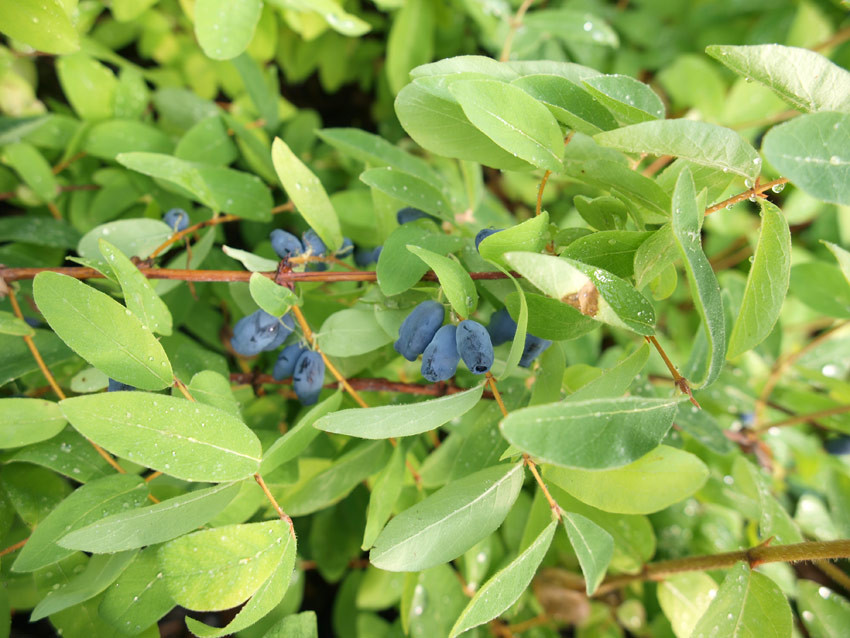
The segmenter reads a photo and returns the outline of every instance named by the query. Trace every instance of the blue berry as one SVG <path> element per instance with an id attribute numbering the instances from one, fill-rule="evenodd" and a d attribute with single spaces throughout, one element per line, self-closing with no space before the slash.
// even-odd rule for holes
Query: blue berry
<path id="1" fill-rule="evenodd" d="M 283 230 L 276 229 L 271 232 L 270 237 L 272 247 L 276 254 L 282 259 L 297 256 L 305 251 L 301 242 L 295 235 Z"/>
<path id="2" fill-rule="evenodd" d="M 107 390 L 108 392 L 121 391 L 133 391 L 137 389 L 133 386 L 122 383 L 111 378 L 110 377 Z"/>
<path id="3" fill-rule="evenodd" d="M 469 370 L 474 374 L 483 374 L 491 369 L 494 359 L 493 346 L 489 335 L 484 326 L 473 320 L 463 320 L 457 327 L 456 334 L 457 350 Z"/>
<path id="4" fill-rule="evenodd" d="M 410 361 L 415 361 L 419 354 L 423 353 L 439 329 L 443 321 L 445 313 L 444 307 L 438 302 L 429 300 L 421 303 L 406 317 L 399 330 L 399 338 L 394 344 L 395 350 Z"/>
<path id="5" fill-rule="evenodd" d="M 347 237 L 343 237 L 343 242 L 341 246 L 335 253 L 335 257 L 343 258 L 351 255 L 354 250 L 354 246 L 352 240 Z"/>
<path id="6" fill-rule="evenodd" d="M 423 218 L 430 219 L 439 225 L 440 221 L 438 218 L 423 211 L 412 207 L 406 207 L 401 209 L 397 213 L 397 223 L 400 225 Z"/>
<path id="7" fill-rule="evenodd" d="M 303 405 L 311 405 L 316 403 L 324 382 L 325 364 L 320 354 L 309 350 L 302 353 L 297 360 L 293 374 L 293 388 L 297 396 Z"/>
<path id="8" fill-rule="evenodd" d="M 368 266 L 369 264 L 377 262 L 378 257 L 382 249 L 380 246 L 372 250 L 357 248 L 354 252 L 354 261 L 357 266 L 364 267 Z"/>
<path id="9" fill-rule="evenodd" d="M 497 346 L 513 339 L 516 333 L 517 325 L 511 317 L 507 309 L 503 307 L 491 315 L 490 322 L 487 328 L 493 345 Z"/>
<path id="10" fill-rule="evenodd" d="M 519 366 L 528 368 L 534 360 L 547 349 L 551 346 L 552 341 L 543 339 L 527 333 L 522 355 L 519 362 Z"/>
<path id="11" fill-rule="evenodd" d="M 297 343 L 285 347 L 280 353 L 274 366 L 272 375 L 274 379 L 279 381 L 286 378 L 293 376 L 296 363 L 301 354 L 308 350 Z"/>
<path id="12" fill-rule="evenodd" d="M 327 252 L 327 248 L 323 241 L 314 230 L 310 229 L 301 235 L 304 249 L 304 254 L 312 256 L 321 257 L 325 256 Z M 327 270 L 328 266 L 326 263 L 309 263 L 307 267 L 307 271 L 322 271 Z"/>
<path id="13" fill-rule="evenodd" d="M 504 229 L 499 229 L 487 228 L 479 231 L 476 235 L 475 240 L 475 244 L 476 250 L 478 250 L 481 242 L 486 238 Z"/>
<path id="14" fill-rule="evenodd" d="M 172 229 L 176 232 L 184 231 L 189 225 L 189 216 L 185 210 L 178 208 L 174 208 L 167 211 L 163 216 L 163 221 Z"/>
<path id="15" fill-rule="evenodd" d="M 845 435 L 828 440 L 825 444 L 825 448 L 828 453 L 838 456 L 850 455 L 850 436 Z"/>
<path id="16" fill-rule="evenodd" d="M 457 327 L 449 324 L 440 328 L 426 348 L 423 354 L 421 369 L 423 377 L 429 381 L 434 382 L 447 380 L 455 374 L 460 358 L 457 348 Z"/>
<path id="17" fill-rule="evenodd" d="M 262 310 L 258 310 L 253 313 L 239 320 L 234 327 L 234 333 L 230 344 L 236 352 L 244 356 L 254 356 L 263 351 L 273 350 L 280 346 L 294 328 L 293 320 L 289 315 L 285 315 L 281 318 L 275 317 Z"/>

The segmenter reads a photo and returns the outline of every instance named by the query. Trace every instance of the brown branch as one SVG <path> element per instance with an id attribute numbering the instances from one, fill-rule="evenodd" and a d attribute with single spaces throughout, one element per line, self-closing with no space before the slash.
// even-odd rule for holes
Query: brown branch
<path id="1" fill-rule="evenodd" d="M 758 128 L 785 121 L 797 116 L 802 112 L 791 109 L 768 116 L 735 124 L 728 127 L 734 130 L 745 130 L 749 128 Z"/>
<path id="2" fill-rule="evenodd" d="M 814 51 L 820 51 L 837 46 L 850 39 L 850 27 L 845 27 L 834 34 L 826 40 L 810 48 Z"/>
<path id="3" fill-rule="evenodd" d="M 53 174 L 56 175 L 64 170 L 73 163 L 82 158 L 86 156 L 86 151 L 81 151 L 69 158 L 64 161 L 57 163 L 52 169 Z"/>
<path id="4" fill-rule="evenodd" d="M 757 184 L 745 191 L 727 199 L 710 207 L 705 210 L 705 215 L 709 215 L 722 209 L 740 202 L 753 196 L 760 196 L 766 191 L 771 189 L 775 186 L 784 185 L 790 181 L 786 178 L 782 177 L 772 181 L 762 184 Z"/>
<path id="5" fill-rule="evenodd" d="M 21 548 L 26 544 L 30 537 L 28 537 L 0 551 L 0 557 L 7 555 L 16 551 Z"/>
<path id="6" fill-rule="evenodd" d="M 643 176 L 651 177 L 674 160 L 675 158 L 669 155 L 662 155 L 657 158 L 646 167 L 642 172 Z"/>
<path id="7" fill-rule="evenodd" d="M 816 567 L 822 571 L 829 578 L 848 592 L 850 592 L 850 576 L 835 565 L 827 561 L 816 561 L 815 563 Z"/>
<path id="8" fill-rule="evenodd" d="M 521 25 L 525 14 L 535 0 L 524 0 L 514 16 L 509 23 L 509 31 L 504 43 L 499 59 L 502 62 L 508 61 L 514 37 L 518 29 Z"/>
<path id="9" fill-rule="evenodd" d="M 660 344 L 654 336 L 646 336 L 646 341 L 654 346 L 662 358 L 668 369 L 673 377 L 673 382 L 682 392 L 688 396 L 692 404 L 698 408 L 702 408 L 694 397 L 688 382 L 678 371 L 663 349 Z"/>
<path id="10" fill-rule="evenodd" d="M 189 391 L 187 387 L 181 380 L 174 376 L 174 384 L 187 400 L 194 402 L 196 401 Z"/>
<path id="11" fill-rule="evenodd" d="M 753 428 L 753 432 L 758 433 L 769 430 L 770 428 L 787 426 L 810 421 L 829 416 L 850 412 L 850 404 L 831 408 L 794 416 L 783 420 L 764 424 Z"/>
<path id="12" fill-rule="evenodd" d="M 255 473 L 254 477 L 256 481 L 261 488 L 266 497 L 270 502 L 278 514 L 281 520 L 285 521 L 288 524 L 290 533 L 294 540 L 296 537 L 294 527 L 292 520 L 282 509 L 268 488 L 262 477 L 259 473 Z"/>

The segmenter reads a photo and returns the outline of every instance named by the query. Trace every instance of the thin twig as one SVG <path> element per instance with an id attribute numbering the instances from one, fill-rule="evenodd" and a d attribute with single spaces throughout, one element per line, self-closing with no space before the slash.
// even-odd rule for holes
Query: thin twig
<path id="1" fill-rule="evenodd" d="M 509 31 L 504 43 L 502 51 L 499 60 L 503 62 L 508 61 L 514 37 L 519 27 L 522 26 L 522 21 L 525 14 L 535 0 L 525 0 L 518 9 L 516 13 L 509 23 Z"/>
<path id="2" fill-rule="evenodd" d="M 816 51 L 822 51 L 837 46 L 850 39 L 850 27 L 845 27 L 834 34 L 826 40 L 812 47 L 811 50 Z"/>
<path id="3" fill-rule="evenodd" d="M 278 503 L 270 491 L 262 477 L 259 473 L 255 473 L 254 478 L 278 514 L 281 520 L 285 521 L 288 524 L 290 533 L 294 540 L 296 537 L 294 527 L 292 520 L 283 510 Z"/>
<path id="4" fill-rule="evenodd" d="M 833 581 L 848 592 L 850 592 L 850 576 L 835 565 L 827 561 L 816 561 L 815 564 L 819 569 Z"/>
<path id="5" fill-rule="evenodd" d="M 751 428 L 754 433 L 760 433 L 775 427 L 781 427 L 793 425 L 839 414 L 850 412 L 850 404 L 840 406 L 799 415 L 794 416 L 787 419 L 769 423 L 762 424 L 757 427 Z"/>
<path id="6" fill-rule="evenodd" d="M 542 208 L 542 199 L 544 190 L 549 178 L 552 173 L 549 169 L 544 174 L 540 184 L 538 190 L 535 215 L 538 216 L 541 214 Z"/>
<path id="7" fill-rule="evenodd" d="M 659 343 L 654 336 L 645 336 L 646 341 L 654 346 L 662 358 L 668 369 L 673 377 L 673 382 L 682 392 L 686 394 L 693 405 L 698 408 L 702 408 L 693 395 L 688 381 L 680 374 Z"/>
<path id="8" fill-rule="evenodd" d="M 52 169 L 53 174 L 56 175 L 64 170 L 73 163 L 86 156 L 86 151 L 81 151 L 69 158 L 64 161 L 57 163 Z"/>
<path id="9" fill-rule="evenodd" d="M 669 155 L 662 155 L 657 158 L 646 167 L 642 172 L 643 176 L 652 177 L 660 170 L 672 162 L 675 158 Z"/>
<path id="10" fill-rule="evenodd" d="M 28 537 L 0 551 L 0 557 L 7 555 L 16 551 L 21 548 L 26 544 L 30 537 Z"/>
<path id="11" fill-rule="evenodd" d="M 705 215 L 709 215 L 724 208 L 729 207 L 753 196 L 758 196 L 778 185 L 784 185 L 790 181 L 786 178 L 782 177 L 772 181 L 762 184 L 757 184 L 745 191 L 727 199 L 710 207 L 705 210 Z"/>
<path id="12" fill-rule="evenodd" d="M 771 125 L 791 119 L 801 114 L 801 112 L 793 109 L 791 109 L 768 116 L 731 125 L 729 128 L 740 131 L 752 128 L 758 128 Z"/>
<path id="13" fill-rule="evenodd" d="M 174 384 L 187 400 L 194 402 L 196 401 L 189 391 L 187 387 L 181 380 L 174 376 Z"/>

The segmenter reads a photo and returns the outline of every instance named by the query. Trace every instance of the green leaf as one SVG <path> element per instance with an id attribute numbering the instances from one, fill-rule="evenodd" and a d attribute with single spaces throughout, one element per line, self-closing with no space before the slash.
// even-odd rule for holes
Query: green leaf
<path id="1" fill-rule="evenodd" d="M 251 41 L 262 11 L 263 4 L 261 0 L 247 0 L 235 3 L 224 0 L 196 0 L 194 9 L 195 23 L 195 34 L 202 49 L 208 57 L 218 60 L 226 60 L 236 57 L 246 49 Z"/>
<path id="2" fill-rule="evenodd" d="M 647 85 L 631 77 L 623 75 L 599 75 L 591 77 L 584 78 L 583 82 L 591 94 L 603 104 L 621 122 L 626 125 L 664 118 L 665 112 L 663 103 L 656 93 Z"/>
<path id="3" fill-rule="evenodd" d="M 225 166 L 233 162 L 239 155 L 238 149 L 228 134 L 222 118 L 218 115 L 213 115 L 199 121 L 184 134 L 174 150 L 174 155 L 181 159 L 196 162 L 202 162 Z M 153 149 L 128 149 L 132 150 L 155 150 Z"/>
<path id="4" fill-rule="evenodd" d="M 287 558 L 287 554 L 294 554 L 295 539 L 286 523 L 282 519 L 258 523 L 231 525 L 195 532 L 168 542 L 161 547 L 158 556 L 163 579 L 170 594 L 178 605 L 197 611 L 214 611 L 235 607 L 253 595 L 275 572 L 279 564 Z"/>
<path id="5" fill-rule="evenodd" d="M 671 224 L 664 224 L 644 241 L 637 249 L 634 256 L 634 273 L 636 288 L 640 290 L 663 273 L 665 269 L 675 261 L 677 255 L 675 238 L 672 232 Z"/>
<path id="6" fill-rule="evenodd" d="M 395 16 L 386 41 L 386 58 L 385 65 L 387 77 L 391 91 L 396 94 L 410 81 L 409 73 L 413 68 L 430 61 L 433 57 L 435 21 L 435 8 L 429 0 L 406 0 Z"/>
<path id="7" fill-rule="evenodd" d="M 300 305 L 300 301 L 297 295 L 287 287 L 279 285 L 267 277 L 255 272 L 251 276 L 249 282 L 249 290 L 252 297 L 259 307 L 273 316 L 281 316 L 287 313 L 292 305 Z"/>
<path id="8" fill-rule="evenodd" d="M 301 215 L 325 243 L 329 251 L 336 251 L 342 245 L 342 235 L 337 215 L 322 184 L 312 171 L 294 154 L 286 143 L 279 138 L 275 138 L 272 148 L 272 158 L 276 172 L 285 190 Z"/>
<path id="9" fill-rule="evenodd" d="M 41 399 L 29 398 L 5 398 L 0 400 L 0 449 L 4 449 L 20 447 L 50 439 L 64 429 L 66 423 L 58 404 Z"/>
<path id="10" fill-rule="evenodd" d="M 850 204 L 850 135 L 850 114 L 842 113 L 823 112 L 800 116 L 790 121 L 772 128 L 765 137 L 763 143 L 763 153 L 773 167 L 797 186 L 814 197 L 824 201 L 839 204 Z"/>
<path id="11" fill-rule="evenodd" d="M 296 543 L 294 539 L 286 544 L 284 554 L 276 570 L 228 624 L 222 628 L 211 627 L 191 618 L 186 618 L 187 627 L 193 634 L 202 638 L 217 638 L 221 636 L 231 635 L 253 625 L 274 610 L 282 600 L 292 578 L 296 555 Z"/>
<path id="12" fill-rule="evenodd" d="M 53 201 L 59 193 L 58 185 L 48 162 L 34 146 L 25 142 L 19 142 L 5 146 L 0 154 L 0 161 L 14 169 L 18 173 L 25 184 L 43 201 Z"/>
<path id="13" fill-rule="evenodd" d="M 703 572 L 688 572 L 671 575 L 658 585 L 658 599 L 664 613 L 667 617 L 677 638 L 690 638 L 697 622 L 707 609 L 713 597 L 717 592 L 718 587 L 714 580 L 707 574 Z"/>
<path id="14" fill-rule="evenodd" d="M 103 159 L 114 160 L 118 154 L 128 152 L 143 152 L 168 153 L 173 149 L 174 145 L 170 138 L 156 127 L 134 120 L 115 119 L 98 123 L 91 127 L 86 134 L 83 150 L 88 154 Z"/>
<path id="15" fill-rule="evenodd" d="M 557 527 L 557 521 L 552 521 L 523 552 L 486 582 L 476 593 L 456 621 L 450 633 L 452 638 L 461 634 L 467 630 L 487 622 L 497 617 L 510 608 L 519 598 L 529 585 L 545 555 L 548 550 Z"/>
<path id="16" fill-rule="evenodd" d="M 142 323 L 145 327 L 154 332 L 165 335 L 170 335 L 172 331 L 172 319 L 170 311 L 166 305 L 153 289 L 148 279 L 143 275 L 132 261 L 113 245 L 101 238 L 99 244 L 101 252 L 111 267 L 122 289 L 126 306 Z"/>
<path id="17" fill-rule="evenodd" d="M 373 308 L 360 306 L 348 308 L 335 313 L 326 319 L 317 335 L 319 346 L 323 352 L 330 356 L 346 357 L 359 355 L 371 352 L 393 341 L 394 337 L 383 330 L 377 320 Z"/>
<path id="18" fill-rule="evenodd" d="M 506 260 L 521 274 L 544 293 L 577 309 L 584 315 L 597 321 L 628 329 L 646 336 L 654 334 L 655 315 L 653 306 L 645 297 L 624 280 L 606 271 L 569 259 L 533 253 L 517 252 L 505 254 Z"/>
<path id="19" fill-rule="evenodd" d="M 594 140 L 602 146 L 616 148 L 629 153 L 646 153 L 652 155 L 670 155 L 686 159 L 693 163 L 736 174 L 755 181 L 761 170 L 761 159 L 754 148 L 733 130 L 709 123 L 685 119 L 670 119 L 644 122 L 595 135 Z"/>
<path id="20" fill-rule="evenodd" d="M 662 445 L 628 465 L 613 469 L 601 471 L 570 468 L 553 468 L 547 472 L 547 479 L 582 501 L 604 511 L 626 514 L 647 514 L 659 511 L 673 504 L 680 502 L 700 489 L 708 479 L 708 467 L 695 455 L 668 446 Z"/>
<path id="21" fill-rule="evenodd" d="M 68 421 L 83 435 L 115 454 L 169 475 L 189 481 L 225 481 L 238 480 L 249 476 L 259 470 L 260 443 L 252 431 L 242 422 L 224 411 L 180 398 L 137 392 L 114 392 L 70 398 L 59 403 Z"/>
<path id="22" fill-rule="evenodd" d="M 459 80 L 449 85 L 449 91 L 458 101 L 465 115 L 474 125 L 503 149 L 539 168 L 557 172 L 562 169 L 563 139 L 560 127 L 549 109 L 520 88 L 494 80 Z"/>
<path id="23" fill-rule="evenodd" d="M 476 310 L 478 299 L 478 294 L 473 281 L 464 268 L 456 261 L 415 245 L 407 245 L 408 250 L 424 261 L 436 274 L 442 289 L 455 312 L 462 318 L 467 318 Z"/>
<path id="24" fill-rule="evenodd" d="M 112 587 L 108 588 L 98 608 L 98 614 L 104 620 L 120 630 L 138 632 L 144 627 L 156 622 L 176 605 L 168 593 L 163 581 L 156 554 L 158 547 L 151 547 L 139 552 L 133 561 L 122 573 Z"/>
<path id="25" fill-rule="evenodd" d="M 748 276 L 743 300 L 730 337 L 726 355 L 727 359 L 732 359 L 757 346 L 769 336 L 777 321 L 790 284 L 791 252 L 791 236 L 787 221 L 781 210 L 769 202 L 760 199 L 762 224 L 753 262 Z"/>
<path id="26" fill-rule="evenodd" d="M 372 488 L 369 500 L 361 549 L 368 550 L 373 546 L 375 540 L 391 515 L 394 506 L 402 490 L 405 470 L 405 459 L 409 446 L 404 439 L 393 450 L 390 460 L 378 475 Z"/>
<path id="27" fill-rule="evenodd" d="M 593 594 L 603 579 L 613 555 L 614 543 L 612 536 L 606 531 L 591 520 L 579 514 L 565 511 L 561 516 L 565 529 L 578 559 L 584 576 L 587 595 Z"/>
<path id="28" fill-rule="evenodd" d="M 566 467 L 600 470 L 624 466 L 638 459 L 657 447 L 671 426 L 679 399 L 620 397 L 556 403 L 525 408 L 512 412 L 500 422 L 502 434 L 512 444 L 542 461 Z"/>
<path id="29" fill-rule="evenodd" d="M 318 638 L 317 617 L 315 611 L 306 611 L 300 613 L 291 615 L 284 618 L 273 626 L 262 638 Z"/>
<path id="30" fill-rule="evenodd" d="M 104 517 L 102 513 L 83 525 L 76 525 L 73 531 L 63 534 L 58 544 L 65 548 L 95 553 L 113 553 L 160 543 L 190 532 L 212 520 L 239 492 L 239 483 L 229 483 L 194 491 L 161 502 L 151 506 L 123 512 L 116 508 L 117 513 Z"/>
<path id="31" fill-rule="evenodd" d="M 484 386 L 480 385 L 474 388 L 435 399 L 401 405 L 389 405 L 376 407 L 349 409 L 331 413 L 318 420 L 313 426 L 319 430 L 363 438 L 376 439 L 410 436 L 432 430 L 464 414 L 473 408 L 481 398 Z"/>
<path id="32" fill-rule="evenodd" d="M 160 220 L 143 218 L 118 220 L 97 226 L 83 236 L 77 246 L 77 251 L 81 257 L 100 261 L 99 240 L 105 238 L 124 254 L 145 259 L 160 245 L 173 235 L 173 230 Z"/>
<path id="33" fill-rule="evenodd" d="M 27 336 L 31 337 L 35 335 L 35 330 L 24 321 L 20 319 L 10 312 L 4 311 L 0 311 L 0 334 L 19 336 Z"/>
<path id="34" fill-rule="evenodd" d="M 512 317 L 517 325 L 514 337 L 504 369 L 495 376 L 500 380 L 511 375 L 517 367 L 523 353 L 525 341 L 528 333 L 527 329 L 529 317 L 528 306 L 526 302 L 526 295 L 517 279 L 509 272 L 495 262 L 491 262 L 499 270 L 508 276 L 516 291 L 508 296 L 516 300 Z"/>
<path id="35" fill-rule="evenodd" d="M 260 118 L 264 121 L 264 129 L 271 132 L 279 128 L 279 91 L 271 89 L 264 75 L 264 68 L 245 51 L 232 60 L 233 65 L 239 74 Z"/>
<path id="36" fill-rule="evenodd" d="M 832 264 L 821 261 L 813 261 L 796 264 L 791 268 L 790 283 L 791 294 L 811 308 L 821 314 L 833 317 L 845 319 L 850 318 L 850 285 L 839 268 Z"/>
<path id="37" fill-rule="evenodd" d="M 68 532 L 78 529 L 100 519 L 104 516 L 130 508 L 138 508 L 145 504 L 148 494 L 147 486 L 141 477 L 124 474 L 115 474 L 90 482 L 80 487 L 54 508 L 48 516 L 39 523 L 14 563 L 12 569 L 17 572 L 30 572 L 55 563 L 73 554 L 73 550 L 63 548 L 57 545 L 57 541 Z"/>
<path id="38" fill-rule="evenodd" d="M 811 638 L 840 638 L 850 624 L 850 604 L 846 599 L 824 586 L 820 586 L 814 582 L 800 579 L 797 583 L 798 590 L 797 603 L 801 618 Z"/>
<path id="39" fill-rule="evenodd" d="M 540 31 L 543 38 L 553 37 L 558 38 L 568 45 L 586 45 L 616 47 L 620 44 L 616 32 L 598 16 L 584 11 L 557 8 L 533 11 L 523 18 L 523 25 L 528 28 Z"/>
<path id="40" fill-rule="evenodd" d="M 490 235 L 481 241 L 478 247 L 479 254 L 484 258 L 498 263 L 503 266 L 507 265 L 503 258 L 504 253 L 514 251 L 537 252 L 542 251 L 548 241 L 549 216 L 546 211 L 542 211 L 540 215 L 531 218 L 519 224 Z"/>
<path id="41" fill-rule="evenodd" d="M 641 231 L 603 230 L 579 238 L 572 242 L 559 254 L 563 257 L 567 257 L 586 264 L 604 269 L 621 278 L 630 278 L 634 273 L 634 263 L 636 251 L 653 233 Z"/>
<path id="42" fill-rule="evenodd" d="M 188 385 L 189 392 L 197 401 L 220 409 L 231 414 L 237 418 L 241 418 L 240 405 L 234 397 L 229 379 L 215 370 L 207 369 L 195 374 Z M 172 388 L 172 393 L 175 397 L 180 391 L 176 388 Z"/>
<path id="43" fill-rule="evenodd" d="M 45 467 L 81 483 L 111 475 L 115 471 L 94 448 L 94 447 L 71 427 L 68 427 L 50 439 L 22 448 L 14 453 L 9 462 L 31 463 Z"/>
<path id="44" fill-rule="evenodd" d="M 428 151 L 443 156 L 479 162 L 491 167 L 509 170 L 527 170 L 532 166 L 496 144 L 469 121 L 460 105 L 446 89 L 446 83 L 454 76 L 433 75 L 416 79 L 401 90 L 396 97 L 395 106 L 396 114 L 402 126 L 415 142 Z M 466 77 L 481 77 L 474 75 Z"/>
<path id="45" fill-rule="evenodd" d="M 85 570 L 71 580 L 63 587 L 51 591 L 37 604 L 30 617 L 30 621 L 34 622 L 95 597 L 116 580 L 133 559 L 137 552 L 131 551 L 118 554 L 94 556 L 89 560 Z"/>
<path id="46" fill-rule="evenodd" d="M 588 184 L 605 190 L 622 200 L 631 211 L 637 204 L 641 209 L 641 217 L 647 217 L 645 223 L 663 223 L 670 216 L 670 197 L 657 182 L 622 164 L 606 159 L 594 159 L 588 160 L 583 158 L 579 161 L 572 160 L 566 162 L 565 173 Z"/>
<path id="47" fill-rule="evenodd" d="M 389 571 L 420 571 L 453 560 L 499 527 L 519 494 L 523 478 L 523 464 L 490 467 L 453 482 L 392 519 L 378 537 L 370 554 L 370 562 L 376 567 Z"/>
<path id="48" fill-rule="evenodd" d="M 305 11 L 311 11 L 320 14 L 330 27 L 339 33 L 351 37 L 363 35 L 371 29 L 371 25 L 354 14 L 348 12 L 333 0 L 289 0 L 288 4 L 293 4 L 298 8 Z"/>
<path id="49" fill-rule="evenodd" d="M 836 259 L 841 270 L 848 284 L 850 284 L 850 252 L 831 242 L 824 240 L 820 240 L 830 251 Z"/>
<path id="50" fill-rule="evenodd" d="M 680 429 L 717 454 L 726 455 L 737 448 L 724 434 L 723 429 L 716 419 L 709 413 L 689 403 L 681 403 L 674 422 Z"/>
<path id="51" fill-rule="evenodd" d="M 775 583 L 769 577 L 751 570 L 746 563 L 741 562 L 729 570 L 717 593 L 693 630 L 692 638 L 708 638 L 712 636 L 722 636 L 732 638 L 755 636 L 762 638 L 791 638 L 793 625 L 791 609 L 785 597 Z"/>
<path id="52" fill-rule="evenodd" d="M 673 196 L 673 209 L 672 230 L 679 252 L 683 259 L 695 305 L 702 321 L 702 327 L 707 343 L 706 360 L 698 363 L 702 368 L 700 379 L 692 382 L 699 388 L 708 386 L 717 378 L 723 366 L 726 346 L 725 322 L 719 285 L 712 268 L 702 249 L 700 232 L 701 216 L 697 204 L 693 181 L 689 170 L 685 169 L 679 176 Z"/>
<path id="53" fill-rule="evenodd" d="M 743 77 L 765 85 L 795 108 L 805 112 L 822 111 L 850 112 L 850 73 L 830 61 L 822 55 L 811 50 L 774 44 L 746 46 L 716 45 L 706 47 L 706 52 Z"/>
<path id="54" fill-rule="evenodd" d="M 19 2 L 15 0 L 3 0 L 0 4 L 0 23 L 3 33 L 30 46 L 39 51 L 56 54 L 67 54 L 78 50 L 80 45 L 79 36 L 63 6 L 58 0 L 46 0 L 42 2 Z"/>
<path id="55" fill-rule="evenodd" d="M 246 269 L 252 272 L 271 272 L 276 270 L 279 262 L 259 256 L 249 252 L 223 245 L 222 250 L 226 255 L 241 262 Z"/>
<path id="56" fill-rule="evenodd" d="M 382 293 L 388 296 L 396 295 L 405 291 L 414 286 L 429 269 L 428 265 L 409 251 L 407 245 L 415 245 L 443 255 L 458 249 L 463 244 L 459 238 L 437 232 L 432 222 L 420 220 L 416 222 L 409 222 L 394 230 L 385 243 L 377 264 L 377 280 Z"/>
<path id="57" fill-rule="evenodd" d="M 527 332 L 541 338 L 560 341 L 575 339 L 598 328 L 599 323 L 588 317 L 582 315 L 580 311 L 558 300 L 525 291 L 523 295 L 527 303 L 528 311 Z M 520 306 L 520 300 L 519 293 L 514 292 L 507 295 L 505 302 L 511 316 L 515 321 L 519 318 Z"/>
<path id="58" fill-rule="evenodd" d="M 581 387 L 568 397 L 566 401 L 586 400 L 620 396 L 624 394 L 645 365 L 649 357 L 650 346 L 645 342 L 631 354 L 612 368 L 605 371 L 599 376 Z"/>
<path id="59" fill-rule="evenodd" d="M 85 53 L 80 52 L 56 59 L 56 72 L 64 93 L 76 113 L 84 120 L 99 120 L 111 118 L 114 113 L 113 106 L 117 80 L 110 69 Z"/>
<path id="60" fill-rule="evenodd" d="M 397 170 L 392 167 L 382 167 L 365 170 L 360 176 L 360 180 L 366 184 L 402 202 L 448 221 L 454 221 L 451 204 L 446 200 L 442 192 L 432 184 L 414 175 Z"/>
<path id="61" fill-rule="evenodd" d="M 628 216 L 628 208 L 618 199 L 611 196 L 600 196 L 593 199 L 579 195 L 574 197 L 574 205 L 581 216 L 591 227 L 601 231 L 620 230 L 625 226 Z"/>
<path id="62" fill-rule="evenodd" d="M 71 277 L 52 272 L 41 272 L 34 279 L 33 290 L 36 303 L 50 326 L 63 341 L 84 359 L 118 381 L 146 390 L 158 390 L 171 385 L 173 381 L 171 365 L 162 347 L 150 331 L 129 311 L 108 296 Z"/>
<path id="63" fill-rule="evenodd" d="M 7 241 L 19 241 L 44 246 L 63 248 L 75 248 L 81 237 L 80 233 L 64 220 L 57 220 L 50 217 L 38 217 L 27 215 L 15 215 L 0 219 L 0 237 Z"/>
<path id="64" fill-rule="evenodd" d="M 271 217 L 272 198 L 269 190 L 257 176 L 220 166 L 182 160 L 172 156 L 156 153 L 133 152 L 119 154 L 115 160 L 130 169 L 171 183 L 177 186 L 181 194 L 186 194 L 200 202 L 214 211 L 230 213 L 253 221 L 268 221 Z"/>

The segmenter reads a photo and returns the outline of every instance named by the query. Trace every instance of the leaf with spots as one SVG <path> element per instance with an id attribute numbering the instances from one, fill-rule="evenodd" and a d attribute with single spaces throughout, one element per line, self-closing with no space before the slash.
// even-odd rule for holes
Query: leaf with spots
<path id="1" fill-rule="evenodd" d="M 158 559 L 166 587 L 176 603 L 188 609 L 199 611 L 215 611 L 233 608 L 251 597 L 272 577 L 280 564 L 295 554 L 295 539 L 286 523 L 282 519 L 268 522 L 231 525 L 199 531 L 168 542 L 159 549 Z"/>
<path id="2" fill-rule="evenodd" d="M 448 221 L 454 221 L 453 207 L 440 190 L 430 183 L 417 176 L 389 167 L 379 167 L 366 170 L 360 176 L 360 180 L 366 184 L 406 204 Z"/>
<path id="3" fill-rule="evenodd" d="M 108 588 L 98 608 L 98 615 L 113 626 L 129 633 L 139 631 L 157 621 L 175 606 L 165 586 L 157 559 L 158 547 L 149 547 L 139 552 L 134 559 L 112 586 Z"/>
<path id="4" fill-rule="evenodd" d="M 179 398 L 140 392 L 113 392 L 70 398 L 59 403 L 64 415 L 81 434 L 115 454 L 177 478 L 189 481 L 221 482 L 243 479 L 258 471 L 261 453 L 260 443 L 255 434 L 237 418 L 220 409 Z"/>

